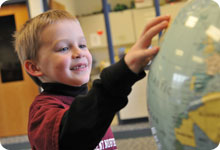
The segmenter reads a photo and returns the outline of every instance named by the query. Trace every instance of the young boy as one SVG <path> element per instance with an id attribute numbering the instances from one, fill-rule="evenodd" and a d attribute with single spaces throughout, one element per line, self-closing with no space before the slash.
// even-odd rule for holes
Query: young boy
<path id="1" fill-rule="evenodd" d="M 75 149 L 80 150 L 101 149 L 110 150 L 117 149 L 112 131 L 109 127 L 116 112 L 117 112 L 126 105 L 128 101 L 127 97 L 131 90 L 132 85 L 137 81 L 141 79 L 145 76 L 143 69 L 151 58 L 158 52 L 159 48 L 155 47 L 149 51 L 145 49 L 150 45 L 152 37 L 158 33 L 163 29 L 167 27 L 169 20 L 169 16 L 164 16 L 156 18 L 148 24 L 140 38 L 126 55 L 126 56 L 117 63 L 103 70 L 99 79 L 94 81 L 91 91 L 87 92 L 87 83 L 89 80 L 92 64 L 92 58 L 87 46 L 83 32 L 77 19 L 72 16 L 67 12 L 59 10 L 51 10 L 40 15 L 28 21 L 19 32 L 15 33 L 15 47 L 19 57 L 27 73 L 34 79 L 37 84 L 43 88 L 43 92 L 38 95 L 32 104 L 30 108 L 28 128 L 28 136 L 33 150 L 70 150 Z"/>

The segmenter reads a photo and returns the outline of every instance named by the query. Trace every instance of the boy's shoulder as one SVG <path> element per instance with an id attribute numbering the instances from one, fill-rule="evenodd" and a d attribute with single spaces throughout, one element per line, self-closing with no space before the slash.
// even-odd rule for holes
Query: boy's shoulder
<path id="1" fill-rule="evenodd" d="M 58 149 L 53 147 L 57 147 L 58 147 L 58 139 L 60 124 L 63 116 L 68 109 L 69 109 L 69 105 L 65 104 L 60 96 L 46 94 L 44 93 L 40 93 L 35 99 L 32 104 L 30 108 L 29 114 L 28 125 L 28 134 L 31 145 L 34 146 L 32 145 L 39 147 L 36 149 L 44 149 L 46 144 L 48 148 L 49 147 L 52 147 L 51 149 Z M 36 144 L 36 140 L 38 142 L 40 141 L 41 144 Z"/>
<path id="2" fill-rule="evenodd" d="M 73 101 L 74 99 L 73 97 L 60 95 L 55 95 L 49 94 L 42 92 L 44 93 L 42 93 L 37 96 L 36 97 L 31 105 L 30 110 L 37 109 L 52 109 L 50 108 L 64 109 L 69 108 L 69 107 Z"/>

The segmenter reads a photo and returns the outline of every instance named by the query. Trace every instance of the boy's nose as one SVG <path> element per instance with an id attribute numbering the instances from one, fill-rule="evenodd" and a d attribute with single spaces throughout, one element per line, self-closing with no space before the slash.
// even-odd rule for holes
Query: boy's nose
<path id="1" fill-rule="evenodd" d="M 82 50 L 81 50 L 78 48 L 73 48 L 72 53 L 72 58 L 74 59 L 83 57 L 82 56 Z"/>

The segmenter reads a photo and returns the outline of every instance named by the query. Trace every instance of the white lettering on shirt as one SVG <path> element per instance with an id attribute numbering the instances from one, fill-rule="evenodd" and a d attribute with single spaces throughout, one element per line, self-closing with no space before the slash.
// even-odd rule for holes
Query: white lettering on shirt
<path id="1" fill-rule="evenodd" d="M 111 139 L 108 139 L 100 141 L 99 145 L 94 149 L 96 150 L 104 150 L 112 147 L 116 147 L 116 143 L 114 138 L 109 138 Z"/>

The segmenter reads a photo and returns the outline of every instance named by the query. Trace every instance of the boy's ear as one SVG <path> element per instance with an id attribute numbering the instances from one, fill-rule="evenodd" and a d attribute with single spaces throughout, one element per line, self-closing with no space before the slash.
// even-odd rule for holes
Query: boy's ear
<path id="1" fill-rule="evenodd" d="M 34 61 L 30 60 L 25 60 L 24 65 L 25 70 L 31 75 L 37 77 L 44 75 L 43 74 L 40 69 L 36 64 Z"/>

